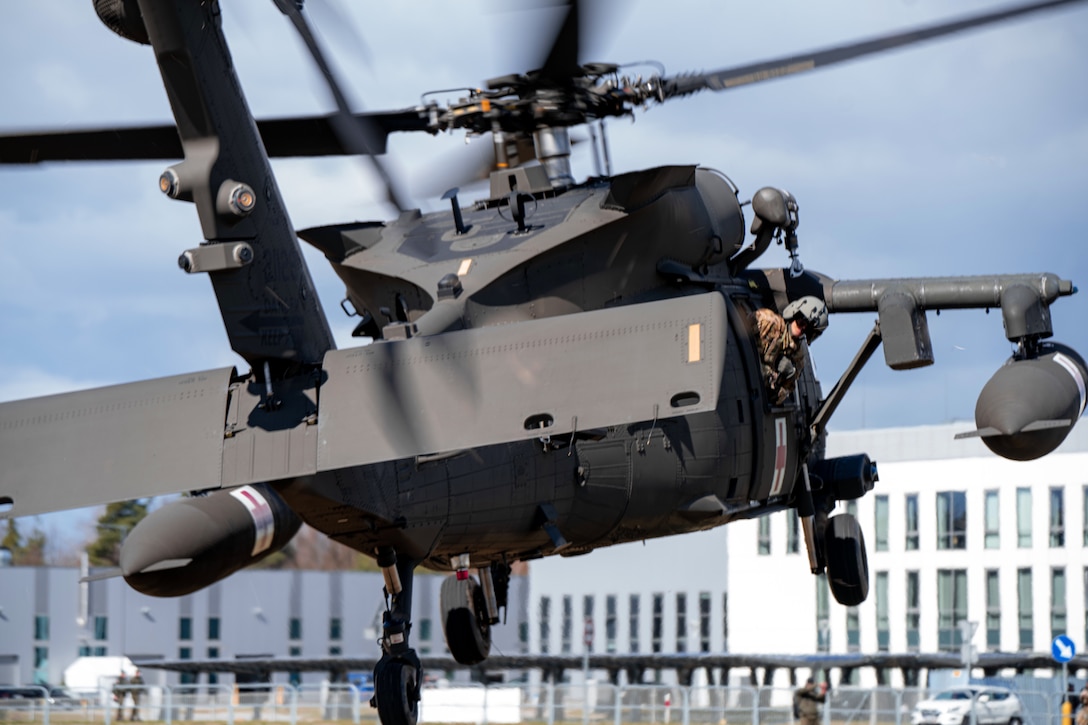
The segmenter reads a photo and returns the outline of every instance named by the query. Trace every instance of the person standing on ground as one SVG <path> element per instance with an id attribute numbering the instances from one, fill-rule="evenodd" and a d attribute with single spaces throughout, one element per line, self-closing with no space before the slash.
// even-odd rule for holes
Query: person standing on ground
<path id="1" fill-rule="evenodd" d="M 822 705 L 826 700 L 826 695 L 828 687 L 826 681 L 817 686 L 813 678 L 809 677 L 806 681 L 804 686 L 795 691 L 796 710 L 799 714 L 799 725 L 819 725 L 822 714 Z"/>

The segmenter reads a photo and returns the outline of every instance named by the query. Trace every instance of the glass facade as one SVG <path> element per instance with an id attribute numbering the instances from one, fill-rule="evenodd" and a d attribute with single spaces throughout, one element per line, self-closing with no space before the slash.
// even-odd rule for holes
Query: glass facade
<path id="1" fill-rule="evenodd" d="M 938 650 L 943 651 L 958 651 L 963 642 L 960 622 L 967 619 L 967 571 L 963 569 L 946 569 L 937 571 L 938 597 Z"/>
<path id="2" fill-rule="evenodd" d="M 1049 491 L 1049 547 L 1054 548 L 1060 548 L 1065 546 L 1064 488 L 1059 487 L 1052 487 Z"/>
<path id="3" fill-rule="evenodd" d="M 995 490 L 989 490 L 984 493 L 984 546 L 988 549 L 995 549 L 999 547 L 1000 543 L 999 491 Z"/>
<path id="4" fill-rule="evenodd" d="M 965 492 L 939 492 L 936 499 L 937 513 L 937 549 L 941 550 L 966 548 L 966 527 L 967 513 Z"/>
<path id="5" fill-rule="evenodd" d="M 1031 492 L 1030 488 L 1022 487 L 1016 490 L 1017 536 L 1017 546 L 1020 548 L 1030 548 L 1032 544 L 1032 530 L 1031 521 L 1032 509 Z"/>
<path id="6" fill-rule="evenodd" d="M 884 495 L 877 495 L 874 500 L 874 530 L 875 534 L 874 549 L 879 552 L 889 550 L 888 530 L 889 502 L 888 496 Z"/>
<path id="7" fill-rule="evenodd" d="M 918 550 L 919 546 L 919 521 L 918 498 L 917 494 L 909 494 L 905 496 L 905 548 L 907 551 Z"/>
<path id="8" fill-rule="evenodd" d="M 1001 610 L 999 580 L 999 570 L 986 570 L 986 648 L 991 651 L 1000 651 L 1000 640 Z"/>
<path id="9" fill-rule="evenodd" d="M 878 651 L 887 652 L 890 648 L 890 628 L 888 583 L 889 579 L 887 571 L 876 572 L 875 586 L 876 612 L 877 646 Z"/>
<path id="10" fill-rule="evenodd" d="M 1018 649 L 1023 650 L 1032 650 L 1034 637 L 1033 624 L 1032 570 L 1028 568 L 1017 569 L 1018 632 Z"/>
<path id="11" fill-rule="evenodd" d="M 1051 640 L 1059 635 L 1067 635 L 1066 577 L 1064 568 L 1060 567 L 1051 568 L 1050 593 L 1051 617 Z"/>
<path id="12" fill-rule="evenodd" d="M 771 552 L 771 522 L 769 516 L 763 516 L 758 519 L 758 555 L 769 555 Z"/>

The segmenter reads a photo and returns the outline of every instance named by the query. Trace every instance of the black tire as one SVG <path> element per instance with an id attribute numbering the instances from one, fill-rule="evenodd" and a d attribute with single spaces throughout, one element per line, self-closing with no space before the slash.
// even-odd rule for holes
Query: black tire
<path id="1" fill-rule="evenodd" d="M 1008 725 L 1022 725 L 1022 720 L 1018 717 L 1011 717 Z"/>
<path id="2" fill-rule="evenodd" d="M 402 659 L 383 657 L 375 666 L 375 701 L 381 725 L 416 725 L 418 718 L 418 708 L 420 696 L 419 685 L 419 673 L 415 665 Z"/>
<path id="3" fill-rule="evenodd" d="M 440 594 L 443 628 L 447 646 L 456 662 L 465 665 L 475 665 L 485 660 L 490 653 L 491 635 L 482 588 L 473 578 L 459 580 L 454 576 L 450 576 L 443 582 Z"/>
<path id="4" fill-rule="evenodd" d="M 853 515 L 844 512 L 829 519 L 825 534 L 825 545 L 828 583 L 835 600 L 845 606 L 856 606 L 864 602 L 868 595 L 869 583 L 867 557 L 863 535 L 859 524 Z"/>
<path id="5" fill-rule="evenodd" d="M 136 0 L 94 0 L 94 6 L 96 13 L 104 24 L 118 35 L 134 42 L 145 45 L 150 45 L 149 37 Z"/>

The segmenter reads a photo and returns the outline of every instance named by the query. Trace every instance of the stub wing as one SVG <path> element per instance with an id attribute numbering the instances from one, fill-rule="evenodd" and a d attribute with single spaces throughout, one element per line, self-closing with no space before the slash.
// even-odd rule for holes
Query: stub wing
<path id="1" fill-rule="evenodd" d="M 8 505 L 6 516 L 22 516 L 197 489 L 219 487 L 221 480 L 224 404 L 234 368 L 214 370 L 0 404 L 0 503 Z"/>

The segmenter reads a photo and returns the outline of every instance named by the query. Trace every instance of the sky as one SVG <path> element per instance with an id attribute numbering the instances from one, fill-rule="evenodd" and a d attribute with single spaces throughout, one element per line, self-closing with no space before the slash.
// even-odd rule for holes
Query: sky
<path id="1" fill-rule="evenodd" d="M 800 254 L 806 267 L 840 279 L 1053 272 L 1088 289 L 1088 256 L 1084 249 L 1088 143 L 1088 2 L 1073 7 L 786 79 L 681 99 L 608 123 L 610 150 L 616 173 L 666 164 L 702 164 L 728 173 L 746 199 L 767 184 L 790 190 L 800 203 Z M 244 363 L 229 350 L 208 280 L 179 271 L 177 255 L 203 240 L 194 207 L 159 194 L 156 182 L 165 162 L 0 167 L 0 401 Z M 414 106 L 424 91 L 472 85 L 535 65 L 558 14 L 541 0 L 516 11 L 499 2 L 418 0 L 381 3 L 310 0 L 307 6 L 358 111 Z M 1002 6 L 989 0 L 823 0 L 625 2 L 601 0 L 588 10 L 582 61 L 660 61 L 668 74 L 727 67 L 792 54 Z M 116 37 L 99 22 L 90 3 L 13 3 L 0 29 L 0 132 L 165 123 L 172 119 L 150 49 Z M 997 313 L 962 311 L 928 315 L 936 361 L 930 368 L 897 373 L 886 368 L 878 352 L 830 422 L 831 431 L 961 421 L 969 430 L 978 392 L 1011 351 Z M 250 108 L 257 118 L 328 113 L 334 106 L 289 23 L 267 0 L 223 1 L 224 27 Z M 367 166 L 356 159 L 275 161 L 274 168 L 295 227 L 389 218 L 393 215 Z M 460 134 L 391 136 L 386 162 L 424 211 L 440 208 L 426 183 L 465 153 L 464 144 L 489 143 Z M 875 316 L 838 314 L 812 350 L 818 373 L 829 390 L 860 346 Z M 352 321 L 338 308 L 344 289 L 318 253 L 306 249 L 307 260 L 341 348 L 351 346 Z M 1088 353 L 1087 290 L 1052 306 L 1055 339 Z M 584 145 L 572 159 L 576 178 L 595 172 Z M 786 266 L 783 249 L 773 246 L 757 265 Z"/>

